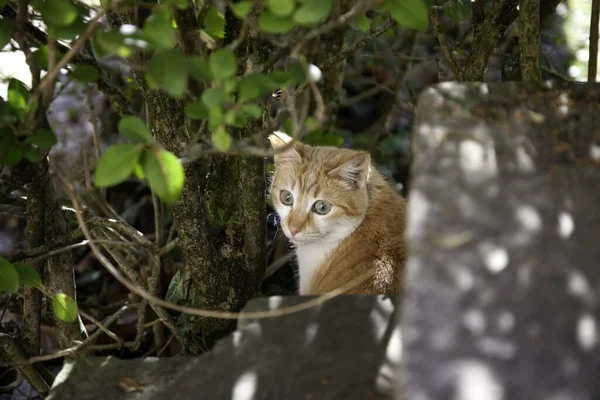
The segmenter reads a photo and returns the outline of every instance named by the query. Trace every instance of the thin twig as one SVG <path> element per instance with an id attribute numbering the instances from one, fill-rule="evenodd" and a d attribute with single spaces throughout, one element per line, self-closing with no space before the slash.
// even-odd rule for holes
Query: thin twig
<path id="1" fill-rule="evenodd" d="M 97 259 L 114 278 L 134 293 L 146 299 L 150 302 L 161 306 L 165 308 L 197 316 L 226 319 L 235 319 L 244 318 L 253 319 L 270 318 L 302 311 L 319 305 L 350 290 L 354 287 L 365 281 L 375 273 L 372 269 L 360 275 L 344 285 L 327 293 L 302 303 L 277 310 L 261 312 L 246 312 L 242 313 L 207 310 L 175 304 L 157 297 L 146 290 L 137 286 L 121 275 L 119 271 L 102 253 L 92 240 L 90 242 L 90 247 Z M 76 211 L 76 215 L 85 237 L 90 240 L 91 236 L 86 223 L 81 214 L 81 206 L 75 195 L 75 190 L 71 183 L 63 180 L 68 195 Z"/>
<path id="2" fill-rule="evenodd" d="M 335 64 L 343 60 L 355 52 L 364 48 L 366 44 L 393 28 L 397 26 L 397 22 L 390 17 L 385 22 L 375 29 L 370 31 L 367 35 L 346 48 L 337 54 L 317 65 L 321 69 L 326 69 Z"/>
<path id="3" fill-rule="evenodd" d="M 69 50 L 53 68 L 50 68 L 48 72 L 40 82 L 34 98 L 40 95 L 48 85 L 55 81 L 62 68 L 64 68 L 82 47 L 92 34 L 101 20 L 109 10 L 117 8 L 124 0 L 115 0 L 109 3 L 109 6 L 101 9 L 88 24 L 84 32 L 80 34 L 80 35 Z"/>
<path id="4" fill-rule="evenodd" d="M 446 61 L 449 67 L 452 71 L 455 77 L 458 77 L 460 73 L 460 68 L 452 53 L 451 49 L 446 37 L 438 12 L 436 8 L 431 8 L 430 13 L 431 19 L 443 54 Z"/>
<path id="5" fill-rule="evenodd" d="M 591 18 L 590 27 L 590 40 L 589 53 L 588 76 L 588 82 L 592 83 L 596 82 L 597 71 L 598 57 L 599 24 L 600 22 L 600 0 L 592 0 Z"/>

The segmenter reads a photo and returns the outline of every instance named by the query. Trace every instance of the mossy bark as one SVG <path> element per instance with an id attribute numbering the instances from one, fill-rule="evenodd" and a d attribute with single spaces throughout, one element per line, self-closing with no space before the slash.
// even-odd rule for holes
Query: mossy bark
<path id="1" fill-rule="evenodd" d="M 256 295 L 262 281 L 266 265 L 266 220 L 264 160 L 258 157 L 213 156 L 184 166 L 186 179 L 182 197 L 173 207 L 173 211 L 185 268 L 180 277 L 184 287 L 185 298 L 177 300 L 182 304 L 203 309 L 225 311 L 239 311 L 250 298 Z M 157 141 L 176 154 L 180 154 L 183 149 L 198 132 L 200 124 L 188 125 L 183 112 L 183 103 L 159 91 L 148 88 L 143 74 L 134 74 L 143 92 L 149 121 Z M 185 353 L 196 354 L 208 349 L 219 339 L 231 331 L 235 325 L 235 321 L 182 315 L 178 321 L 179 334 L 185 338 Z M 268 58 L 269 50 L 251 29 L 236 50 L 240 75 L 254 65 L 262 63 Z M 225 17 L 225 45 L 237 39 L 241 31 L 241 21 L 232 16 L 228 8 Z M 176 16 L 180 32 L 197 32 L 196 19 L 187 15 L 194 10 L 188 9 L 177 12 Z M 182 33 L 179 38 L 180 47 L 188 55 L 198 55 L 202 50 L 201 41 Z M 230 133 L 235 140 L 254 134 L 264 126 L 261 120 L 251 121 L 244 129 L 231 129 Z M 148 60 L 148 56 L 138 56 L 135 62 L 141 65 Z M 200 134 L 210 139 L 210 132 L 200 130 Z M 202 88 L 194 87 L 193 93 Z"/>

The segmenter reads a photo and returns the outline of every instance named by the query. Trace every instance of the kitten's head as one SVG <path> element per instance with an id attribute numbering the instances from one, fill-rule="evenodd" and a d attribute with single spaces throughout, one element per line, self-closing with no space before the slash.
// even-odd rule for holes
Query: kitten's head
<path id="1" fill-rule="evenodd" d="M 369 178 L 370 166 L 370 155 L 366 152 L 330 147 L 314 147 L 297 142 L 293 146 L 275 155 L 275 173 L 273 177 L 270 192 L 275 209 L 279 216 L 284 234 L 296 245 L 339 241 L 350 235 L 363 219 L 368 205 L 368 197 L 366 184 Z M 292 138 L 280 132 L 275 132 L 269 138 L 274 149 L 288 145 Z"/>

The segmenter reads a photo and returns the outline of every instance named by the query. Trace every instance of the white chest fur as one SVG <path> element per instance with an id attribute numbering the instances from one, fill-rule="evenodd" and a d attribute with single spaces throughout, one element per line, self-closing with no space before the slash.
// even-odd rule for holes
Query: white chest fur
<path id="1" fill-rule="evenodd" d="M 314 243 L 297 246 L 296 251 L 297 259 L 299 267 L 299 294 L 302 295 L 306 294 L 310 289 L 311 280 L 313 275 L 318 268 L 323 265 L 327 258 L 339 244 L 339 240 L 332 242 Z"/>

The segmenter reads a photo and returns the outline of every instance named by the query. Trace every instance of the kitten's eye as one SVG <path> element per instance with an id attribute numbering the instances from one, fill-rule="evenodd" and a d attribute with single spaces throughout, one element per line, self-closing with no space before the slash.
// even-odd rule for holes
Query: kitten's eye
<path id="1" fill-rule="evenodd" d="M 317 200 L 313 205 L 313 211 L 317 213 L 317 214 L 324 215 L 328 213 L 331 209 L 331 203 L 323 200 Z"/>
<path id="2" fill-rule="evenodd" d="M 292 205 L 293 203 L 293 195 L 287 190 L 282 190 L 280 193 L 280 201 L 285 205 Z"/>

